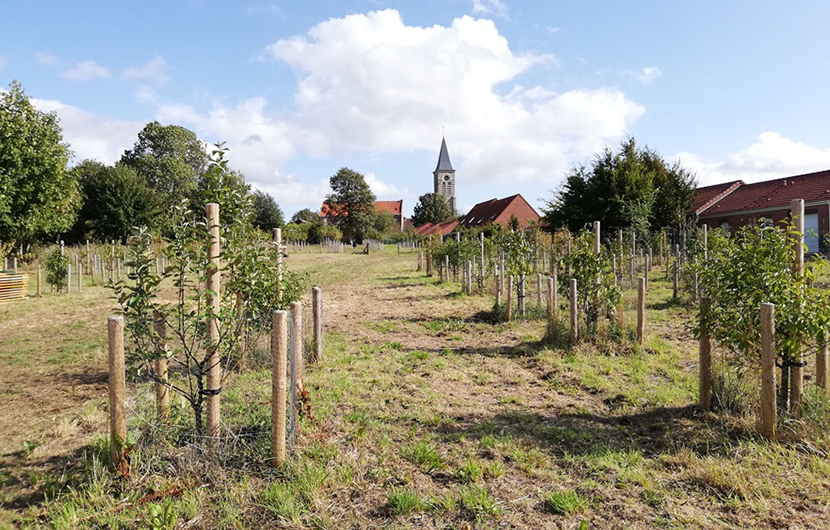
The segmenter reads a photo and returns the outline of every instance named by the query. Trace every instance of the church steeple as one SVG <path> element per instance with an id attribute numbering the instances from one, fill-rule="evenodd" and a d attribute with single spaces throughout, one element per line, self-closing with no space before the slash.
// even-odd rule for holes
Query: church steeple
<path id="1" fill-rule="evenodd" d="M 442 142 L 440 150 L 438 163 L 435 171 L 449 171 L 454 172 L 450 159 L 447 148 L 445 138 L 442 138 Z"/>
<path id="2" fill-rule="evenodd" d="M 455 171 L 452 166 L 447 147 L 445 138 L 442 138 L 442 142 L 440 150 L 438 162 L 435 171 L 433 172 L 434 178 L 434 193 L 444 196 L 451 208 L 454 214 L 456 214 L 455 181 Z"/>

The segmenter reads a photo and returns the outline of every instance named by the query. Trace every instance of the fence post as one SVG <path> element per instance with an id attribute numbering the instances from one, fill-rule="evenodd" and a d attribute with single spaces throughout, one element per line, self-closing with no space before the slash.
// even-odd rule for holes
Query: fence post
<path id="1" fill-rule="evenodd" d="M 711 388 L 711 337 L 708 323 L 711 307 L 711 297 L 702 297 L 700 300 L 700 328 L 699 351 L 699 404 L 702 411 L 710 411 L 712 403 Z"/>
<path id="2" fill-rule="evenodd" d="M 775 345 L 775 330 L 774 305 L 770 303 L 761 303 L 761 413 L 761 425 L 762 435 L 775 440 L 777 424 L 775 362 L 776 358 Z"/>
<path id="3" fill-rule="evenodd" d="M 575 278 L 571 278 L 570 283 L 569 290 L 570 324 L 570 328 L 569 337 L 571 345 L 575 345 L 578 339 L 578 328 L 577 295 L 577 281 Z"/>
<path id="4" fill-rule="evenodd" d="M 542 306 L 543 290 L 542 277 L 542 273 L 537 273 L 536 284 L 537 289 L 536 298 L 537 306 L 540 307 Z"/>
<path id="5" fill-rule="evenodd" d="M 593 221 L 594 243 L 594 254 L 600 254 L 601 240 L 600 221 Z"/>
<path id="6" fill-rule="evenodd" d="M 166 423 L 169 419 L 169 389 L 167 385 L 168 381 L 168 365 L 166 345 L 166 325 L 163 314 L 159 310 L 154 310 L 154 331 L 156 336 L 154 368 L 156 376 L 155 389 L 157 405 L 157 410 L 160 420 Z"/>
<path id="7" fill-rule="evenodd" d="M 296 301 L 290 304 L 290 315 L 291 319 L 290 334 L 289 365 L 289 428 L 289 446 L 293 449 L 299 427 L 298 422 L 298 409 L 300 405 L 299 400 L 303 387 L 303 336 L 302 313 L 302 302 Z"/>
<path id="8" fill-rule="evenodd" d="M 42 264 L 38 261 L 37 268 L 37 296 L 40 297 L 42 296 Z"/>
<path id="9" fill-rule="evenodd" d="M 282 288 L 283 266 L 283 251 L 282 234 L 280 228 L 275 228 L 273 231 L 273 238 L 276 245 L 277 253 L 277 290 L 278 288 L 277 298 L 280 302 L 282 299 Z"/>
<path id="10" fill-rule="evenodd" d="M 678 258 L 674 257 L 673 278 L 673 282 L 672 301 L 676 302 L 678 299 L 678 291 L 679 275 L 679 271 Z"/>
<path id="11" fill-rule="evenodd" d="M 645 330 L 645 303 L 646 281 L 645 277 L 638 277 L 638 294 L 637 317 L 637 341 L 640 345 L 644 344 Z"/>
<path id="12" fill-rule="evenodd" d="M 72 268 L 71 263 L 67 263 L 67 272 L 66 289 L 66 293 L 69 294 L 71 293 L 71 282 Z"/>
<path id="13" fill-rule="evenodd" d="M 83 270 L 83 266 L 82 262 L 78 261 L 76 265 L 77 285 L 77 291 L 80 292 L 82 291 L 82 285 L 83 281 L 82 274 Z"/>
<path id="14" fill-rule="evenodd" d="M 708 258 L 708 225 L 704 224 L 702 228 L 703 228 L 703 258 L 705 262 Z"/>
<path id="15" fill-rule="evenodd" d="M 650 254 L 648 254 L 644 257 L 646 261 L 644 269 L 644 275 L 646 291 L 648 289 L 649 279 L 649 271 L 651 267 Z"/>
<path id="16" fill-rule="evenodd" d="M 479 271 L 480 275 L 479 284 L 482 290 L 484 289 L 485 273 L 486 264 L 485 257 L 484 232 L 479 233 L 480 244 L 481 264 Z"/>
<path id="17" fill-rule="evenodd" d="M 108 349 L 109 383 L 110 438 L 110 455 L 112 464 L 116 470 L 121 470 L 126 448 L 126 421 L 125 396 L 126 385 L 125 380 L 124 333 L 124 319 L 120 316 L 108 317 Z"/>
<path id="18" fill-rule="evenodd" d="M 557 308 L 558 304 L 557 281 L 557 275 L 553 274 L 548 279 L 548 294 L 547 298 L 548 308 L 548 318 L 549 322 L 554 322 L 556 319 Z"/>
<path id="19" fill-rule="evenodd" d="M 311 362 L 321 362 L 323 355 L 323 343 L 324 339 L 323 318 L 323 306 L 322 291 L 319 286 L 312 287 L 312 306 L 313 328 L 313 337 L 314 347 Z"/>
<path id="20" fill-rule="evenodd" d="M 512 316 L 512 312 L 513 286 L 514 280 L 512 275 L 508 277 L 508 282 L 506 296 L 506 321 L 510 323 Z"/>
<path id="21" fill-rule="evenodd" d="M 498 264 L 494 264 L 494 274 L 495 296 L 495 301 L 496 309 L 500 308 L 501 300 L 501 273 Z"/>
<path id="22" fill-rule="evenodd" d="M 803 389 L 803 375 L 802 354 L 801 350 L 803 339 L 800 333 L 796 340 L 793 353 L 793 362 L 790 368 L 790 414 L 796 418 L 800 418 L 802 413 Z M 793 274 L 800 279 L 804 274 L 804 234 L 805 230 L 804 215 L 804 199 L 793 199 L 791 203 L 791 210 L 796 232 L 793 236 L 793 246 L 795 253 L 793 265 Z M 800 305 L 804 300 L 799 300 Z"/>
<path id="23" fill-rule="evenodd" d="M 221 248 L 219 224 L 220 217 L 219 204 L 209 202 L 206 206 L 206 217 L 209 233 L 209 240 L 208 255 L 210 262 L 208 266 L 206 287 L 208 291 L 207 302 L 209 313 L 207 324 L 208 340 L 208 346 L 206 368 L 207 372 L 206 383 L 206 434 L 208 438 L 208 445 L 210 449 L 215 449 L 218 444 L 220 432 L 220 407 L 221 375 L 220 358 L 218 348 L 219 339 L 218 316 L 220 309 L 220 257 Z"/>
<path id="24" fill-rule="evenodd" d="M 287 346 L 287 311 L 273 311 L 272 318 L 272 397 L 271 402 L 272 424 L 271 453 L 275 467 L 280 467 L 284 465 L 286 457 L 286 407 L 287 389 L 286 384 Z"/>
<path id="25" fill-rule="evenodd" d="M 422 250 L 419 250 L 418 253 L 417 266 L 416 271 L 422 271 L 423 267 L 424 254 Z"/>

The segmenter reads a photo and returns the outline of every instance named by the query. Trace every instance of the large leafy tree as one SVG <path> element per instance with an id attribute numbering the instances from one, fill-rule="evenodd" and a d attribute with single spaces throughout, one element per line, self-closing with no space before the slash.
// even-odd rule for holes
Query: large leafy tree
<path id="1" fill-rule="evenodd" d="M 259 190 L 255 190 L 253 194 L 253 222 L 256 227 L 269 233 L 275 228 L 281 228 L 285 224 L 282 210 L 274 199 L 269 193 Z"/>
<path id="2" fill-rule="evenodd" d="M 590 165 L 582 165 L 572 170 L 561 187 L 546 203 L 544 219 L 551 227 L 566 227 L 576 232 L 597 219 L 608 229 L 620 228 L 633 229 L 643 236 L 649 230 L 656 230 L 681 223 L 693 201 L 696 188 L 696 180 L 694 174 L 678 164 L 669 165 L 656 153 L 647 148 L 639 148 L 633 138 L 622 143 L 617 153 L 608 148 L 596 155 Z"/>
<path id="3" fill-rule="evenodd" d="M 203 144 L 193 132 L 183 127 L 174 125 L 162 125 L 156 121 L 146 124 L 139 134 L 133 148 L 124 152 L 119 163 L 133 168 L 137 174 L 146 180 L 151 189 L 158 193 L 165 207 L 170 208 L 178 204 L 183 199 L 190 197 L 197 187 L 198 177 L 207 169 L 209 158 Z"/>
<path id="4" fill-rule="evenodd" d="M 435 193 L 428 193 L 419 197 L 418 201 L 414 207 L 413 212 L 412 221 L 414 226 L 420 226 L 427 223 L 442 223 L 451 219 L 453 215 L 452 210 L 443 195 Z"/>
<path id="5" fill-rule="evenodd" d="M 342 230 L 344 238 L 352 242 L 361 242 L 374 221 L 374 202 L 376 198 L 367 184 L 363 175 L 348 168 L 342 168 L 330 178 L 330 186 L 333 192 L 327 196 L 325 203 L 330 210 L 329 214 L 337 226 Z"/>
<path id="6" fill-rule="evenodd" d="M 310 209 L 306 208 L 294 213 L 291 218 L 290 222 L 296 224 L 309 223 L 318 220 L 319 218 L 318 214 Z"/>
<path id="7" fill-rule="evenodd" d="M 19 83 L 11 82 L 10 90 L 0 96 L 0 244 L 13 245 L 20 243 L 28 243 L 39 237 L 55 234 L 68 230 L 73 224 L 80 201 L 77 178 L 66 166 L 71 153 L 63 139 L 57 116 L 53 113 L 45 113 L 35 109 Z"/>
<path id="8" fill-rule="evenodd" d="M 76 234 L 87 234 L 98 240 L 109 240 L 114 239 L 125 241 L 136 227 L 154 228 L 162 211 L 159 199 L 144 179 L 138 176 L 132 168 L 125 166 L 112 167 L 93 160 L 85 160 L 73 168 L 73 172 L 80 181 L 83 198 L 83 205 L 80 212 Z"/>

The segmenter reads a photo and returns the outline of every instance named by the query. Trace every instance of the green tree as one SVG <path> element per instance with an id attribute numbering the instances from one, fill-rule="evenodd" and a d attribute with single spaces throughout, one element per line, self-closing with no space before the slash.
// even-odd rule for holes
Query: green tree
<path id="1" fill-rule="evenodd" d="M 362 242 L 364 236 L 371 226 L 374 215 L 374 202 L 376 198 L 367 184 L 363 175 L 348 168 L 342 168 L 330 178 L 330 186 L 333 192 L 327 196 L 325 203 L 330 210 L 329 214 L 332 218 L 335 225 L 341 229 L 345 238 L 351 242 Z"/>
<path id="2" fill-rule="evenodd" d="M 306 222 L 312 222 L 319 219 L 319 217 L 317 213 L 307 208 L 298 211 L 294 213 L 290 221 L 292 223 L 300 224 Z"/>
<path id="3" fill-rule="evenodd" d="M 137 175 L 132 168 L 125 166 L 112 167 L 93 160 L 85 160 L 73 168 L 73 172 L 80 181 L 83 199 L 83 205 L 79 213 L 78 226 L 75 232 L 79 237 L 87 233 L 95 239 L 107 241 L 114 239 L 125 242 L 135 227 L 155 228 L 162 210 L 158 197 L 149 187 L 146 181 Z"/>
<path id="4" fill-rule="evenodd" d="M 68 230 L 73 224 L 80 201 L 77 179 L 66 167 L 70 154 L 68 145 L 64 143 L 58 119 L 54 113 L 45 113 L 35 109 L 19 83 L 11 82 L 10 90 L 0 96 L 0 243 L 11 245 L 22 243 L 28 244 L 39 237 L 56 234 Z"/>
<path id="5" fill-rule="evenodd" d="M 285 225 L 283 213 L 276 201 L 269 193 L 259 190 L 255 190 L 253 194 L 253 209 L 254 213 L 253 220 L 254 226 L 269 233 L 275 228 L 280 228 Z"/>
<path id="6" fill-rule="evenodd" d="M 427 223 L 442 223 L 450 220 L 453 216 L 453 212 L 443 195 L 435 193 L 428 193 L 420 196 L 413 210 L 412 222 L 414 226 L 420 226 Z"/>
<path id="7" fill-rule="evenodd" d="M 209 157 L 202 143 L 193 132 L 181 126 L 171 125 L 164 126 L 155 121 L 146 125 L 139 134 L 133 148 L 124 152 L 119 163 L 133 168 L 139 176 L 143 177 L 151 188 L 160 195 L 164 208 L 168 210 L 190 196 L 197 187 L 197 179 L 207 168 Z"/>
<path id="8" fill-rule="evenodd" d="M 622 143 L 617 153 L 607 148 L 595 157 L 590 166 L 582 165 L 572 170 L 561 187 L 546 203 L 544 210 L 544 220 L 553 228 L 566 227 L 575 233 L 594 221 L 599 220 L 606 228 L 632 228 L 638 232 L 638 237 L 645 236 L 648 230 L 658 230 L 667 226 L 675 226 L 683 221 L 694 198 L 696 183 L 694 174 L 677 163 L 670 166 L 656 153 L 647 148 L 639 148 L 633 138 Z"/>

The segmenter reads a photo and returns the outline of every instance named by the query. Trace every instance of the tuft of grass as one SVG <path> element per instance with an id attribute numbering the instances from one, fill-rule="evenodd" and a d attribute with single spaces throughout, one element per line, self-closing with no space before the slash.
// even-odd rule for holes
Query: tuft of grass
<path id="1" fill-rule="evenodd" d="M 583 512 L 588 508 L 590 503 L 589 499 L 572 490 L 566 490 L 561 492 L 552 492 L 545 495 L 543 501 L 545 508 L 553 514 L 562 515 L 570 515 Z"/>
<path id="2" fill-rule="evenodd" d="M 300 522 L 300 516 L 303 510 L 303 503 L 298 497 L 297 489 L 292 482 L 274 482 L 263 491 L 262 496 L 263 504 L 268 511 L 285 520 L 290 521 L 296 524 Z"/>
<path id="3" fill-rule="evenodd" d="M 459 499 L 466 514 L 471 517 L 480 522 L 491 516 L 495 516 L 499 514 L 500 510 L 498 502 L 488 494 L 487 490 L 482 486 L 476 485 L 464 486 L 459 491 Z"/>
<path id="4" fill-rule="evenodd" d="M 427 503 L 418 493 L 408 488 L 394 488 L 387 493 L 387 500 L 389 512 L 394 515 L 405 515 L 414 512 L 423 511 Z"/>
<path id="5" fill-rule="evenodd" d="M 404 457 L 422 468 L 428 473 L 440 468 L 444 465 L 443 459 L 434 445 L 424 440 L 423 440 L 412 446 L 409 447 L 404 450 Z"/>
<path id="6" fill-rule="evenodd" d="M 471 483 L 478 482 L 483 477 L 484 469 L 480 463 L 472 459 L 467 459 L 462 464 L 454 473 L 455 478 L 461 482 L 466 483 Z"/>

